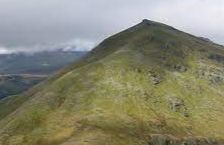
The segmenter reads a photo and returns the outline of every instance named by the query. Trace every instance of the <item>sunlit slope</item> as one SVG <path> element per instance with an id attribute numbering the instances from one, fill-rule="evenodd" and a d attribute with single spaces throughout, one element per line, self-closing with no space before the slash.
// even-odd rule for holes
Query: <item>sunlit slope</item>
<path id="1" fill-rule="evenodd" d="M 3 116 L 0 121 L 0 145 L 210 145 L 223 144 L 224 136 L 224 54 L 223 47 L 206 40 L 184 33 L 164 24 L 144 20 L 143 22 L 133 27 L 111 37 L 105 40 L 84 58 L 78 62 L 66 68 L 41 85 L 35 88 L 23 96 L 19 96 L 18 99 L 14 97 L 4 101 L 10 104 L 0 103 L 0 109 L 3 105 L 11 111 L 0 111 L 0 116 Z M 10 101 L 17 105 L 11 110 Z"/>

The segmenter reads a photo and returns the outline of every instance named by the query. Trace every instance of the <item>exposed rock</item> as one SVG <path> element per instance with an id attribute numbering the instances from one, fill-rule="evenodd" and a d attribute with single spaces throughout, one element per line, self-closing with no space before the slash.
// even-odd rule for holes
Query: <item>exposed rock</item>
<path id="1" fill-rule="evenodd" d="M 204 138 L 196 138 L 191 137 L 183 139 L 182 145 L 217 145 L 217 142 L 213 140 Z"/>
<path id="2" fill-rule="evenodd" d="M 219 76 L 210 76 L 210 79 L 209 80 L 211 84 L 218 84 L 222 82 L 223 80 L 224 79 Z"/>
<path id="3" fill-rule="evenodd" d="M 158 77 L 154 77 L 153 76 L 152 81 L 154 85 L 158 85 L 161 81 Z"/>
<path id="4" fill-rule="evenodd" d="M 173 99 L 170 99 L 170 101 L 171 109 L 176 112 L 179 111 L 180 111 L 181 108 L 185 106 L 184 103 L 184 101 L 180 99 L 175 99 L 177 98 Z"/>
<path id="5" fill-rule="evenodd" d="M 213 41 L 208 38 L 202 37 L 197 37 L 203 41 L 211 43 L 213 43 Z"/>
<path id="6" fill-rule="evenodd" d="M 176 139 L 166 135 L 156 134 L 155 135 L 151 135 L 151 139 L 149 143 L 149 145 L 174 145 L 179 141 Z"/>
<path id="7" fill-rule="evenodd" d="M 180 64 L 176 64 L 178 65 L 174 65 L 174 69 L 177 71 L 182 72 L 186 72 L 187 70 L 188 69 L 184 66 Z"/>
<path id="8" fill-rule="evenodd" d="M 143 22 L 142 20 L 141 24 L 151 26 L 158 26 L 171 30 L 178 30 L 173 27 L 169 26 L 168 25 L 153 21 L 147 19 L 143 19 Z"/>
<path id="9" fill-rule="evenodd" d="M 208 58 L 212 60 L 214 60 L 220 63 L 224 63 L 224 56 L 223 55 L 215 54 L 211 54 L 211 56 L 210 54 Z"/>
<path id="10" fill-rule="evenodd" d="M 186 117 L 189 117 L 189 115 L 187 111 L 187 107 L 185 105 L 184 101 L 182 99 L 174 98 L 173 97 L 169 99 L 169 101 L 171 109 L 172 110 L 175 112 L 179 112 L 180 113 Z"/>
<path id="11" fill-rule="evenodd" d="M 150 79 L 153 84 L 153 85 L 157 85 L 161 83 L 162 79 L 161 76 L 153 71 L 149 71 L 149 75 Z"/>
<path id="12" fill-rule="evenodd" d="M 176 138 L 172 136 L 168 135 L 156 134 L 150 136 L 150 140 L 148 144 L 151 145 L 218 145 L 218 143 L 214 140 L 209 139 L 205 138 L 194 137 L 182 138 Z"/>
<path id="13" fill-rule="evenodd" d="M 203 63 L 201 63 L 199 68 L 195 73 L 195 74 L 198 78 L 205 79 L 209 81 L 211 85 L 215 85 L 220 84 L 224 82 L 224 69 L 221 67 L 212 67 Z"/>
<path id="14" fill-rule="evenodd" d="M 159 76 L 157 75 L 152 75 L 151 79 L 153 84 L 156 85 L 160 84 L 161 80 Z"/>

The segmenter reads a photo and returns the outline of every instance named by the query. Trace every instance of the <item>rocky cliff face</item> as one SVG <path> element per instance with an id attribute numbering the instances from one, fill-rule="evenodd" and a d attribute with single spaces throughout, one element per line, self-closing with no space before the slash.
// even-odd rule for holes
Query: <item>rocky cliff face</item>
<path id="1" fill-rule="evenodd" d="M 224 63 L 221 61 L 224 56 L 224 51 L 222 46 L 216 44 L 180 31 L 172 27 L 147 20 L 145 20 L 137 25 L 113 36 L 105 40 L 85 57 L 81 60 L 66 68 L 41 85 L 37 86 L 22 96 L 14 97 L 4 100 L 0 102 L 0 109 L 3 105 L 6 110 L 0 110 L 0 115 L 3 116 L 0 121 L 0 145 L 128 145 L 220 145 L 224 144 L 224 118 L 223 114 L 224 110 L 224 95 L 223 90 L 224 86 L 223 75 Z"/>

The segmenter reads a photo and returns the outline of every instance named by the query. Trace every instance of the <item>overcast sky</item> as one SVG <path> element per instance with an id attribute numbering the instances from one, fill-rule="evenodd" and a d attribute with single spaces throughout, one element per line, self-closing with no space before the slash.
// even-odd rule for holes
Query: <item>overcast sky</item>
<path id="1" fill-rule="evenodd" d="M 0 53 L 13 52 L 17 50 L 30 51 L 53 49 L 58 46 L 65 47 L 68 45 L 74 45 L 78 48 L 89 49 L 102 40 L 107 37 L 122 30 L 138 23 L 143 19 L 148 19 L 165 23 L 198 36 L 203 36 L 209 38 L 218 43 L 224 44 L 224 0 L 0 0 Z"/>

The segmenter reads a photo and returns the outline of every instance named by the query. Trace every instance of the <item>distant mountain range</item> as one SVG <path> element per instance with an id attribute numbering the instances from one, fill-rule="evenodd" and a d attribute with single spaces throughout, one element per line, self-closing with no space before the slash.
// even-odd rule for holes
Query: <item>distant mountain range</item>
<path id="1" fill-rule="evenodd" d="M 50 75 L 67 65 L 73 62 L 81 57 L 87 53 L 88 52 L 76 51 L 64 51 L 58 50 L 60 51 L 53 51 L 49 52 L 47 51 L 30 54 L 21 53 L 13 54 L 0 54 L 0 99 L 7 96 L 21 93 L 24 91 L 37 84 L 41 81 L 45 79 Z"/>

